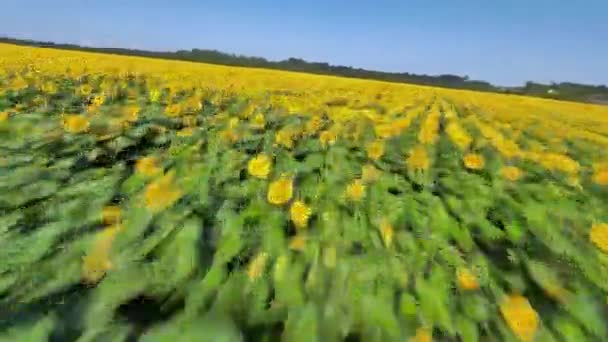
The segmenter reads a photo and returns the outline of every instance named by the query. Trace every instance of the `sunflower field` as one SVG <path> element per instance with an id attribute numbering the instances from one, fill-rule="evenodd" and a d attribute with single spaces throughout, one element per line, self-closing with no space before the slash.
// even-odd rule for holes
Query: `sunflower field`
<path id="1" fill-rule="evenodd" d="M 0 340 L 16 341 L 608 341 L 608 107 L 533 98 L 284 72 L 16 46 L 0 43 Z"/>

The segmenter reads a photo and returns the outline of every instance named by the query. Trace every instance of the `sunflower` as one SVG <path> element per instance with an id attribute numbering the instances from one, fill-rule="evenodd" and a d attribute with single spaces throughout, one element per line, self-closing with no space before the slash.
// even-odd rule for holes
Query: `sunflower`
<path id="1" fill-rule="evenodd" d="M 265 270 L 268 257 L 268 253 L 262 252 L 257 255 L 249 265 L 247 269 L 247 273 L 249 280 L 253 281 L 259 278 Z"/>
<path id="2" fill-rule="evenodd" d="M 286 203 L 292 198 L 293 194 L 293 179 L 290 177 L 284 174 L 279 179 L 272 182 L 269 186 L 267 195 L 267 199 L 269 203 L 277 205 L 281 205 Z"/>
<path id="3" fill-rule="evenodd" d="M 65 129 L 71 133 L 82 133 L 88 131 L 90 124 L 89 120 L 85 117 L 81 115 L 65 115 L 63 119 L 63 125 Z"/>
<path id="4" fill-rule="evenodd" d="M 484 158 L 481 155 L 473 153 L 468 153 L 470 154 L 466 154 L 463 158 L 463 161 L 466 168 L 474 170 L 479 170 L 483 168 L 485 164 Z"/>
<path id="5" fill-rule="evenodd" d="M 305 228 L 307 225 L 312 212 L 311 208 L 309 207 L 303 202 L 299 200 L 293 202 L 290 208 L 290 217 L 296 228 Z"/>
<path id="6" fill-rule="evenodd" d="M 171 206 L 182 197 L 183 193 L 178 189 L 177 189 L 173 183 L 175 173 L 174 169 L 148 185 L 145 191 L 145 206 L 153 213 L 158 213 Z"/>
<path id="7" fill-rule="evenodd" d="M 305 249 L 307 240 L 306 235 L 302 233 L 299 233 L 289 241 L 289 249 L 296 251 L 302 251 Z"/>
<path id="8" fill-rule="evenodd" d="M 120 222 L 121 216 L 121 208 L 117 206 L 107 206 L 102 209 L 102 222 L 105 224 L 116 224 Z"/>
<path id="9" fill-rule="evenodd" d="M 426 149 L 423 145 L 418 145 L 411 150 L 409 156 L 406 160 L 406 163 L 410 171 L 421 170 L 427 170 L 430 165 L 430 161 Z"/>
<path id="10" fill-rule="evenodd" d="M 280 130 L 275 134 L 275 142 L 279 145 L 283 146 L 288 149 L 289 149 L 293 148 L 294 144 L 293 137 L 293 132 L 290 130 L 285 128 Z"/>
<path id="11" fill-rule="evenodd" d="M 458 268 L 456 273 L 457 277 L 458 285 L 461 289 L 466 290 L 477 290 L 479 287 L 479 283 L 477 277 L 467 268 Z"/>
<path id="12" fill-rule="evenodd" d="M 510 295 L 504 299 L 500 305 L 500 310 L 508 326 L 521 341 L 528 342 L 533 341 L 536 332 L 539 326 L 539 316 L 529 303 L 528 299 L 520 295 Z"/>
<path id="13" fill-rule="evenodd" d="M 192 136 L 195 131 L 195 129 L 191 127 L 185 127 L 176 133 L 177 136 L 182 137 L 187 137 Z"/>
<path id="14" fill-rule="evenodd" d="M 135 171 L 138 173 L 149 177 L 154 176 L 162 172 L 162 168 L 158 166 L 159 162 L 159 159 L 155 157 L 150 156 L 148 157 L 144 157 L 138 160 L 135 165 Z"/>
<path id="15" fill-rule="evenodd" d="M 332 145 L 337 141 L 337 137 L 336 133 L 330 130 L 326 130 L 320 133 L 319 140 L 323 148 Z"/>
<path id="16" fill-rule="evenodd" d="M 321 116 L 315 115 L 308 120 L 306 124 L 306 132 L 309 134 L 313 134 L 317 132 L 321 127 L 323 123 L 323 120 Z"/>
<path id="17" fill-rule="evenodd" d="M 362 181 L 361 179 L 356 179 L 346 187 L 346 194 L 347 198 L 353 201 L 360 201 L 365 195 L 365 191 L 366 187 Z"/>
<path id="18" fill-rule="evenodd" d="M 432 336 L 428 329 L 422 328 L 418 328 L 416 331 L 416 335 L 409 339 L 409 342 L 431 342 L 432 340 Z"/>
<path id="19" fill-rule="evenodd" d="M 382 219 L 379 226 L 381 236 L 383 240 L 386 247 L 388 248 L 392 245 L 394 234 L 394 229 L 390 222 L 386 219 Z"/>
<path id="20" fill-rule="evenodd" d="M 170 104 L 165 108 L 165 112 L 167 116 L 174 117 L 179 115 L 182 110 L 181 105 L 179 104 Z"/>
<path id="21" fill-rule="evenodd" d="M 266 123 L 266 121 L 264 115 L 260 113 L 258 113 L 253 117 L 253 121 L 250 122 L 250 126 L 255 129 L 262 129 L 265 127 Z"/>
<path id="22" fill-rule="evenodd" d="M 522 174 L 522 170 L 514 166 L 505 166 L 500 171 L 502 176 L 506 179 L 510 181 L 515 181 L 521 178 Z"/>
<path id="23" fill-rule="evenodd" d="M 600 170 L 596 171 L 593 175 L 593 182 L 599 185 L 608 185 L 608 169 L 604 169 L 606 170 Z"/>
<path id="24" fill-rule="evenodd" d="M 268 155 L 264 154 L 259 154 L 248 162 L 248 173 L 253 176 L 262 179 L 267 179 L 271 169 L 272 160 Z"/>
<path id="25" fill-rule="evenodd" d="M 597 224 L 593 224 L 589 234 L 589 238 L 592 243 L 600 250 L 605 253 L 608 253 L 608 224 L 604 223 Z"/>
<path id="26" fill-rule="evenodd" d="M 383 156 L 385 148 L 384 142 L 381 140 L 377 140 L 372 142 L 368 145 L 366 149 L 368 157 L 373 160 L 378 160 Z"/>
<path id="27" fill-rule="evenodd" d="M 117 233 L 123 229 L 120 225 L 113 225 L 98 233 L 93 246 L 92 250 L 87 253 L 83 258 L 82 269 L 82 276 L 86 283 L 97 283 L 106 273 L 106 272 L 112 268 L 112 264 L 110 260 L 110 250 Z"/>
<path id="28" fill-rule="evenodd" d="M 85 84 L 79 88 L 79 90 L 80 94 L 86 96 L 90 95 L 91 94 L 93 89 L 91 85 Z"/>

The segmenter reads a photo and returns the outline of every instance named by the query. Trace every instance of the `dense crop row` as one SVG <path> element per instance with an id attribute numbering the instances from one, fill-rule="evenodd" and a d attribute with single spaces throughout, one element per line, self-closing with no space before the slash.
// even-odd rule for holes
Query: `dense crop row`
<path id="1" fill-rule="evenodd" d="M 223 67 L 0 45 L 0 330 L 11 340 L 124 340 L 128 338 L 227 341 L 249 340 L 324 341 L 351 339 L 379 341 L 481 340 L 564 341 L 608 340 L 608 108 L 589 105 L 271 71 Z"/>

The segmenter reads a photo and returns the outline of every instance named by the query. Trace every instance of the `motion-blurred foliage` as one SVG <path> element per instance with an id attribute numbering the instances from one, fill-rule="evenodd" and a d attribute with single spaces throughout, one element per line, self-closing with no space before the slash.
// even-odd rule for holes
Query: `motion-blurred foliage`
<path id="1" fill-rule="evenodd" d="M 251 340 L 331 341 L 349 338 L 377 341 L 483 340 L 562 341 L 607 340 L 608 248 L 608 108 L 598 106 L 262 70 L 254 70 L 0 45 L 0 331 L 5 341 L 54 340 L 232 341 Z"/>

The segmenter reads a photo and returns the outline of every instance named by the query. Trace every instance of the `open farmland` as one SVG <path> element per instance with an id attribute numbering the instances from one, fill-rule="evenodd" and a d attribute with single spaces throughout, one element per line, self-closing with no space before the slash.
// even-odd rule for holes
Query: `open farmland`
<path id="1" fill-rule="evenodd" d="M 530 98 L 285 72 L 13 46 L 0 44 L 0 330 L 9 341 L 118 341 L 238 341 L 242 340 L 335 341 L 346 339 L 368 341 L 607 341 L 608 333 L 608 107 Z"/>

